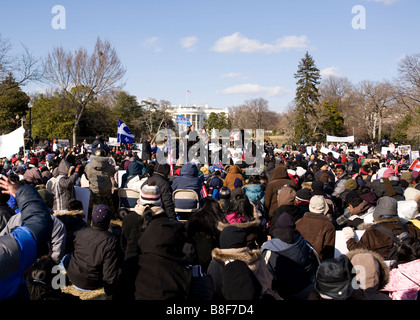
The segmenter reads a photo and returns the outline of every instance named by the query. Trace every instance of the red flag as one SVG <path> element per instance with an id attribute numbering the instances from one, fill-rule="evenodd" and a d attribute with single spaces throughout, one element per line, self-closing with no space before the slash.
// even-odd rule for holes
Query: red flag
<path id="1" fill-rule="evenodd" d="M 420 163 L 418 159 L 415 159 L 409 168 L 409 170 L 420 172 Z"/>

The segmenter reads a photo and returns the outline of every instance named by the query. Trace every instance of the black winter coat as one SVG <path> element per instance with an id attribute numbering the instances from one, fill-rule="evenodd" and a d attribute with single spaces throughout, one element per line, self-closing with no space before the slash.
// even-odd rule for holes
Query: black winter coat
<path id="1" fill-rule="evenodd" d="M 67 267 L 67 274 L 71 282 L 79 288 L 91 290 L 97 289 L 103 287 L 107 295 L 112 295 L 117 278 L 118 272 L 118 259 L 119 255 L 118 239 L 108 231 L 94 226 L 81 229 L 75 233 L 74 247 L 74 251 Z"/>

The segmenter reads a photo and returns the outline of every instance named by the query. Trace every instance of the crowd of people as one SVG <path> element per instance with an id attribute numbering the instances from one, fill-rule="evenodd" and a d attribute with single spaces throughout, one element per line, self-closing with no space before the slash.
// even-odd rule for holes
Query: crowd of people
<path id="1" fill-rule="evenodd" d="M 247 169 L 254 165 L 241 161 L 215 165 L 190 159 L 185 163 L 177 162 L 173 167 L 156 161 L 157 147 L 146 146 L 147 155 L 118 147 L 111 148 L 99 136 L 90 150 L 77 146 L 63 150 L 49 144 L 40 152 L 33 151 L 2 159 L 0 186 L 0 299 L 62 300 L 78 298 L 54 286 L 54 266 L 65 275 L 65 283 L 83 292 L 103 288 L 108 300 L 192 300 L 197 301 L 256 300 L 417 300 L 419 291 L 420 239 L 420 188 L 418 172 L 409 169 L 410 162 L 407 156 L 392 152 L 383 155 L 370 148 L 365 152 L 354 152 L 352 145 L 325 145 L 332 152 L 322 153 L 315 146 L 308 155 L 307 144 L 279 146 L 264 140 L 264 166 L 259 174 L 249 175 Z M 118 192 L 121 188 L 135 190 L 139 197 L 131 208 L 121 207 Z M 349 252 L 335 256 L 336 233 L 341 230 Z M 75 187 L 90 189 L 90 199 L 88 211 L 76 196 Z M 192 190 L 198 197 L 172 198 L 176 190 Z M 355 230 L 366 230 L 359 240 L 355 235 Z"/>

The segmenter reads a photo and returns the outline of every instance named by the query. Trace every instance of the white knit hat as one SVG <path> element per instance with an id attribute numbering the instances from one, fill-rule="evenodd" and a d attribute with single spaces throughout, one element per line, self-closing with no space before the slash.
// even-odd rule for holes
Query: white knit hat
<path id="1" fill-rule="evenodd" d="M 147 185 L 145 185 L 141 188 L 140 195 L 139 204 L 144 206 L 148 204 L 151 205 L 161 206 L 162 204 L 160 197 L 161 197 L 160 190 L 158 186 L 156 185 L 154 181 L 149 181 Z"/>
<path id="2" fill-rule="evenodd" d="M 326 202 L 324 196 L 320 195 L 315 195 L 311 197 L 309 207 L 310 212 L 317 213 L 324 213 L 326 208 Z"/>

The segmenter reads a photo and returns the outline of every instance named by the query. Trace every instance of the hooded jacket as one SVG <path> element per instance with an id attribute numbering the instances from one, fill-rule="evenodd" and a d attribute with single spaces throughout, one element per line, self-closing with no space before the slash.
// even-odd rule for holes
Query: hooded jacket
<path id="1" fill-rule="evenodd" d="M 89 188 L 95 195 L 100 196 L 110 196 L 112 193 L 112 178 L 116 171 L 114 166 L 109 163 L 109 157 L 104 157 L 90 156 L 90 163 L 86 166 L 85 170 L 85 174 L 89 182 Z"/>
<path id="2" fill-rule="evenodd" d="M 420 269 L 420 259 L 419 259 L 402 264 L 398 265 L 398 267 L 391 269 L 389 273 L 389 281 L 383 289 L 384 292 L 388 292 L 389 296 L 394 300 L 418 300 L 418 296 L 420 289 L 419 285 L 420 281 L 419 271 Z"/>
<path id="3" fill-rule="evenodd" d="M 198 168 L 194 163 L 188 162 L 182 166 L 180 172 L 180 176 L 176 177 L 172 184 L 172 190 L 174 191 L 178 189 L 189 189 L 195 191 L 200 199 L 200 192 L 204 183 L 202 177 L 199 176 Z M 176 208 L 189 209 L 196 207 L 196 202 L 192 199 L 175 199 L 174 203 Z"/>
<path id="4" fill-rule="evenodd" d="M 129 188 L 134 189 L 139 192 L 141 186 L 138 188 L 133 188 L 133 183 L 140 181 L 141 178 L 145 175 L 146 171 L 146 169 L 142 162 L 136 161 L 131 161 L 126 171 L 127 172 L 122 175 L 121 182 L 121 187 L 124 188 Z"/>
<path id="5" fill-rule="evenodd" d="M 44 254 L 53 229 L 53 222 L 48 208 L 36 190 L 32 185 L 22 185 L 16 193 L 16 198 L 18 205 L 21 210 L 22 226 L 17 228 L 7 235 L 0 236 L 0 276 L 0 299 L 3 300 L 12 298 L 19 294 L 21 287 L 25 284 L 24 271 L 32 265 L 38 255 Z"/>
<path id="6" fill-rule="evenodd" d="M 54 170 L 53 175 L 55 179 L 52 187 L 52 191 L 54 196 L 53 211 L 58 211 L 67 210 L 69 202 L 75 199 L 75 190 L 74 188 L 76 181 L 79 177 L 79 173 L 73 173 L 69 178 L 69 172 L 71 165 L 66 159 L 62 159 L 59 164 L 56 170 Z"/>
<path id="7" fill-rule="evenodd" d="M 251 249 L 247 247 L 241 248 L 231 248 L 225 249 L 215 248 L 212 252 L 212 259 L 206 272 L 212 277 L 215 297 L 220 299 L 223 295 L 222 290 L 222 279 L 223 269 L 226 263 L 230 260 L 240 260 L 246 263 L 251 270 L 255 275 L 262 287 L 261 294 L 267 294 L 271 295 L 277 299 L 281 299 L 277 293 L 272 290 L 272 276 L 267 267 L 263 259 L 261 250 L 257 249 Z"/>
<path id="8" fill-rule="evenodd" d="M 356 272 L 361 271 L 355 276 L 361 289 L 363 289 L 369 300 L 391 300 L 386 294 L 381 292 L 388 283 L 390 275 L 389 268 L 382 257 L 376 252 L 363 249 L 357 249 L 348 252 L 346 255 L 349 259 L 356 270 Z"/>
<path id="9" fill-rule="evenodd" d="M 283 186 L 287 184 L 295 188 L 296 188 L 296 184 L 293 180 L 289 178 L 286 167 L 281 165 L 275 168 L 274 168 L 271 174 L 270 180 L 267 185 L 265 193 L 264 200 L 265 205 L 269 211 L 269 217 L 271 217 L 274 212 L 278 207 L 277 202 L 277 191 Z"/>
<path id="10" fill-rule="evenodd" d="M 242 182 L 242 186 L 244 183 L 244 179 L 242 175 L 241 170 L 237 165 L 233 165 L 229 167 L 227 171 L 227 174 L 224 180 L 223 186 L 227 186 L 231 191 L 234 189 L 235 189 L 234 182 L 235 184 L 235 179 L 237 178 Z"/>
<path id="11" fill-rule="evenodd" d="M 299 293 L 303 294 L 302 299 L 306 298 L 304 292 L 308 293 L 314 289 L 315 280 L 318 263 L 314 250 L 300 234 L 290 243 L 285 242 L 278 238 L 274 238 L 264 244 L 261 249 L 263 257 L 273 278 L 273 289 L 277 291 L 281 297 L 286 299 L 300 296 Z"/>
<path id="12" fill-rule="evenodd" d="M 183 249 L 186 239 L 186 230 L 183 224 L 178 221 L 171 221 L 166 218 L 160 218 L 152 221 L 145 230 L 138 243 L 141 253 L 138 262 L 139 269 L 135 283 L 135 300 L 182 300 L 187 299 L 191 281 L 191 271 L 187 270 L 188 260 L 184 254 Z"/>

